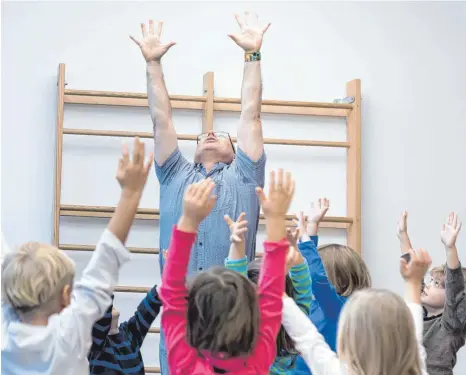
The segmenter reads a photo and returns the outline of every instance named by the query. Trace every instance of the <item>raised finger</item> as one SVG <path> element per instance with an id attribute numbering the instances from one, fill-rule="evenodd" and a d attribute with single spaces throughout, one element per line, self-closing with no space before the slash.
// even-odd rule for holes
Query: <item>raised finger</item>
<path id="1" fill-rule="evenodd" d="M 255 191 L 261 205 L 265 204 L 266 198 L 265 194 L 262 188 L 258 187 L 256 187 Z"/>
<path id="2" fill-rule="evenodd" d="M 209 179 L 205 179 L 201 181 L 198 184 L 195 195 L 196 199 L 202 199 L 202 198 L 207 187 L 209 182 Z"/>
<path id="3" fill-rule="evenodd" d="M 454 229 L 456 229 L 457 223 L 457 217 L 456 213 L 453 213 L 452 216 L 452 225 Z"/>
<path id="4" fill-rule="evenodd" d="M 287 191 L 287 193 L 289 196 L 293 196 L 294 195 L 295 187 L 295 181 L 296 180 L 292 179 L 289 187 Z"/>
<path id="5" fill-rule="evenodd" d="M 240 28 L 241 28 L 242 30 L 245 25 L 239 14 L 235 14 L 235 18 Z"/>
<path id="6" fill-rule="evenodd" d="M 159 21 L 158 23 L 157 21 L 157 25 L 155 33 L 155 35 L 157 35 L 160 39 L 162 31 L 163 27 L 163 21 Z"/>
<path id="7" fill-rule="evenodd" d="M 142 45 L 142 43 L 135 37 L 131 35 L 130 34 L 130 39 L 132 39 L 140 48 Z"/>
<path id="8" fill-rule="evenodd" d="M 144 161 L 145 147 L 144 143 L 140 141 L 140 140 L 137 136 L 135 139 L 133 153 L 133 164 L 138 165 L 142 164 Z"/>
<path id="9" fill-rule="evenodd" d="M 122 160 L 125 166 L 126 165 L 129 163 L 129 154 L 128 145 L 125 143 L 123 143 L 122 148 Z"/>
<path id="10" fill-rule="evenodd" d="M 141 29 L 143 38 L 146 38 L 147 36 L 147 32 L 145 23 L 141 23 Z"/>
<path id="11" fill-rule="evenodd" d="M 154 35 L 154 22 L 153 20 L 149 20 L 149 35 Z"/>
<path id="12" fill-rule="evenodd" d="M 262 32 L 264 35 L 269 28 L 271 24 L 272 23 L 268 23 L 263 27 Z"/>
<path id="13" fill-rule="evenodd" d="M 280 168 L 279 170 L 278 168 L 277 179 L 276 189 L 280 191 L 283 190 L 283 169 Z"/>
<path id="14" fill-rule="evenodd" d="M 211 180 L 209 179 L 205 187 L 202 192 L 202 196 L 201 199 L 205 201 L 209 200 L 208 199 L 215 187 L 215 183 Z"/>
<path id="15" fill-rule="evenodd" d="M 276 178 L 275 171 L 271 171 L 270 174 L 269 190 L 269 194 L 270 194 L 276 190 Z"/>
<path id="16" fill-rule="evenodd" d="M 285 189 L 289 189 L 288 188 L 291 182 L 291 174 L 290 172 L 286 172 L 285 174 L 284 185 Z"/>
<path id="17" fill-rule="evenodd" d="M 237 222 L 239 222 L 243 221 L 246 215 L 246 213 L 245 212 L 241 212 L 237 219 Z"/>
<path id="18" fill-rule="evenodd" d="M 234 223 L 231 218 L 227 215 L 225 215 L 224 218 L 225 221 L 229 227 Z"/>
<path id="19" fill-rule="evenodd" d="M 249 26 L 248 25 L 249 11 L 245 10 L 247 11 L 244 11 L 244 22 L 245 26 Z"/>

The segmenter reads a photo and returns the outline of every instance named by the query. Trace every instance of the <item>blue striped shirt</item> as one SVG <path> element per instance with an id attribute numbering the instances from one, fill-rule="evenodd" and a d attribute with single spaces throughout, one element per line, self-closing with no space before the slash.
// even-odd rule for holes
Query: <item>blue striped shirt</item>
<path id="1" fill-rule="evenodd" d="M 184 192 L 188 185 L 202 180 L 208 177 L 212 178 L 216 185 L 214 193 L 217 198 L 216 204 L 210 215 L 201 224 L 197 234 L 197 238 L 192 250 L 188 271 L 191 274 L 207 269 L 215 265 L 222 265 L 229 252 L 230 240 L 230 230 L 223 220 L 224 215 L 228 215 L 235 220 L 241 212 L 245 212 L 248 223 L 248 231 L 246 235 L 246 253 L 249 260 L 255 259 L 255 246 L 260 207 L 255 191 L 256 186 L 264 186 L 266 156 L 263 154 L 258 161 L 253 161 L 238 147 L 235 159 L 231 164 L 217 163 L 208 174 L 202 165 L 188 162 L 182 155 L 179 149 L 175 150 L 162 166 L 155 165 L 157 175 L 160 185 L 160 247 L 162 251 L 168 249 L 173 227 L 178 221 L 182 213 L 183 198 Z M 163 269 L 164 257 L 159 257 L 161 270 Z"/>
<path id="2" fill-rule="evenodd" d="M 101 319 L 94 324 L 92 332 L 93 343 L 89 355 L 90 375 L 144 375 L 144 365 L 140 350 L 146 335 L 151 325 L 159 313 L 162 305 L 156 290 L 156 286 L 154 286 L 140 303 L 133 317 L 126 321 L 120 324 L 118 333 L 113 335 L 108 334 L 111 327 L 113 302 L 106 313 Z"/>

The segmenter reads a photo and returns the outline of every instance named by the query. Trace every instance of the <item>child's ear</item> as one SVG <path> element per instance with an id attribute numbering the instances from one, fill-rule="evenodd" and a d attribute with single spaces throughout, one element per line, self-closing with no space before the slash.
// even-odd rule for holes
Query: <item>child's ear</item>
<path id="1" fill-rule="evenodd" d="M 68 284 L 63 288 L 61 296 L 61 301 L 60 301 L 63 308 L 64 308 L 70 305 L 71 301 L 72 285 Z"/>

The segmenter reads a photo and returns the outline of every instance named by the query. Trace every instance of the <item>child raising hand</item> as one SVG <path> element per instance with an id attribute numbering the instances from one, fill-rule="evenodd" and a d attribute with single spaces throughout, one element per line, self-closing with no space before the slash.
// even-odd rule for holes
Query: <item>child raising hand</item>
<path id="1" fill-rule="evenodd" d="M 168 350 L 168 360 L 171 375 L 206 375 L 220 373 L 227 373 L 231 375 L 248 375 L 267 374 L 276 354 L 275 340 L 280 327 L 285 278 L 285 258 L 288 245 L 286 238 L 285 217 L 294 193 L 294 182 L 289 174 L 281 171 L 271 173 L 268 197 L 261 188 L 257 188 L 257 194 L 262 205 L 266 219 L 267 240 L 264 244 L 264 257 L 257 289 L 244 277 L 238 273 L 221 267 L 214 267 L 197 275 L 187 287 L 185 279 L 191 250 L 199 225 L 209 214 L 215 203 L 215 198 L 212 194 L 215 185 L 210 178 L 189 186 L 185 193 L 182 216 L 174 229 L 163 277 L 160 293 L 164 307 L 162 315 L 162 327 L 165 333 Z"/>

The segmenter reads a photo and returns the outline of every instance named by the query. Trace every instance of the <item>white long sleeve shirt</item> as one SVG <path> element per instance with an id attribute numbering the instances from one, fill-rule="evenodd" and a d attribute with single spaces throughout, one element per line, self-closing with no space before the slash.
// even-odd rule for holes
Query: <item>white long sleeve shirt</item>
<path id="1" fill-rule="evenodd" d="M 94 322 L 103 316 L 112 301 L 111 297 L 118 280 L 119 268 L 130 259 L 130 253 L 113 233 L 106 229 L 97 246 L 89 263 L 83 273 L 81 280 L 74 285 L 71 304 L 60 313 L 50 317 L 47 326 L 37 326 L 21 323 L 14 312 L 7 305 L 2 303 L 2 348 L 1 375 L 89 375 L 89 365 L 87 357 L 92 343 L 91 333 Z"/>
<path id="2" fill-rule="evenodd" d="M 292 299 L 288 297 L 283 297 L 283 314 L 282 323 L 290 337 L 295 342 L 295 347 L 301 354 L 304 360 L 311 370 L 313 375 L 346 375 L 349 373 L 347 367 L 330 348 L 323 337 L 318 331 L 314 325 L 307 316 L 303 313 Z M 425 350 L 422 344 L 423 326 L 423 314 L 421 305 L 411 303 L 407 303 L 414 319 L 415 332 L 420 354 L 421 366 L 422 375 L 428 375 L 426 368 L 426 355 Z"/>

